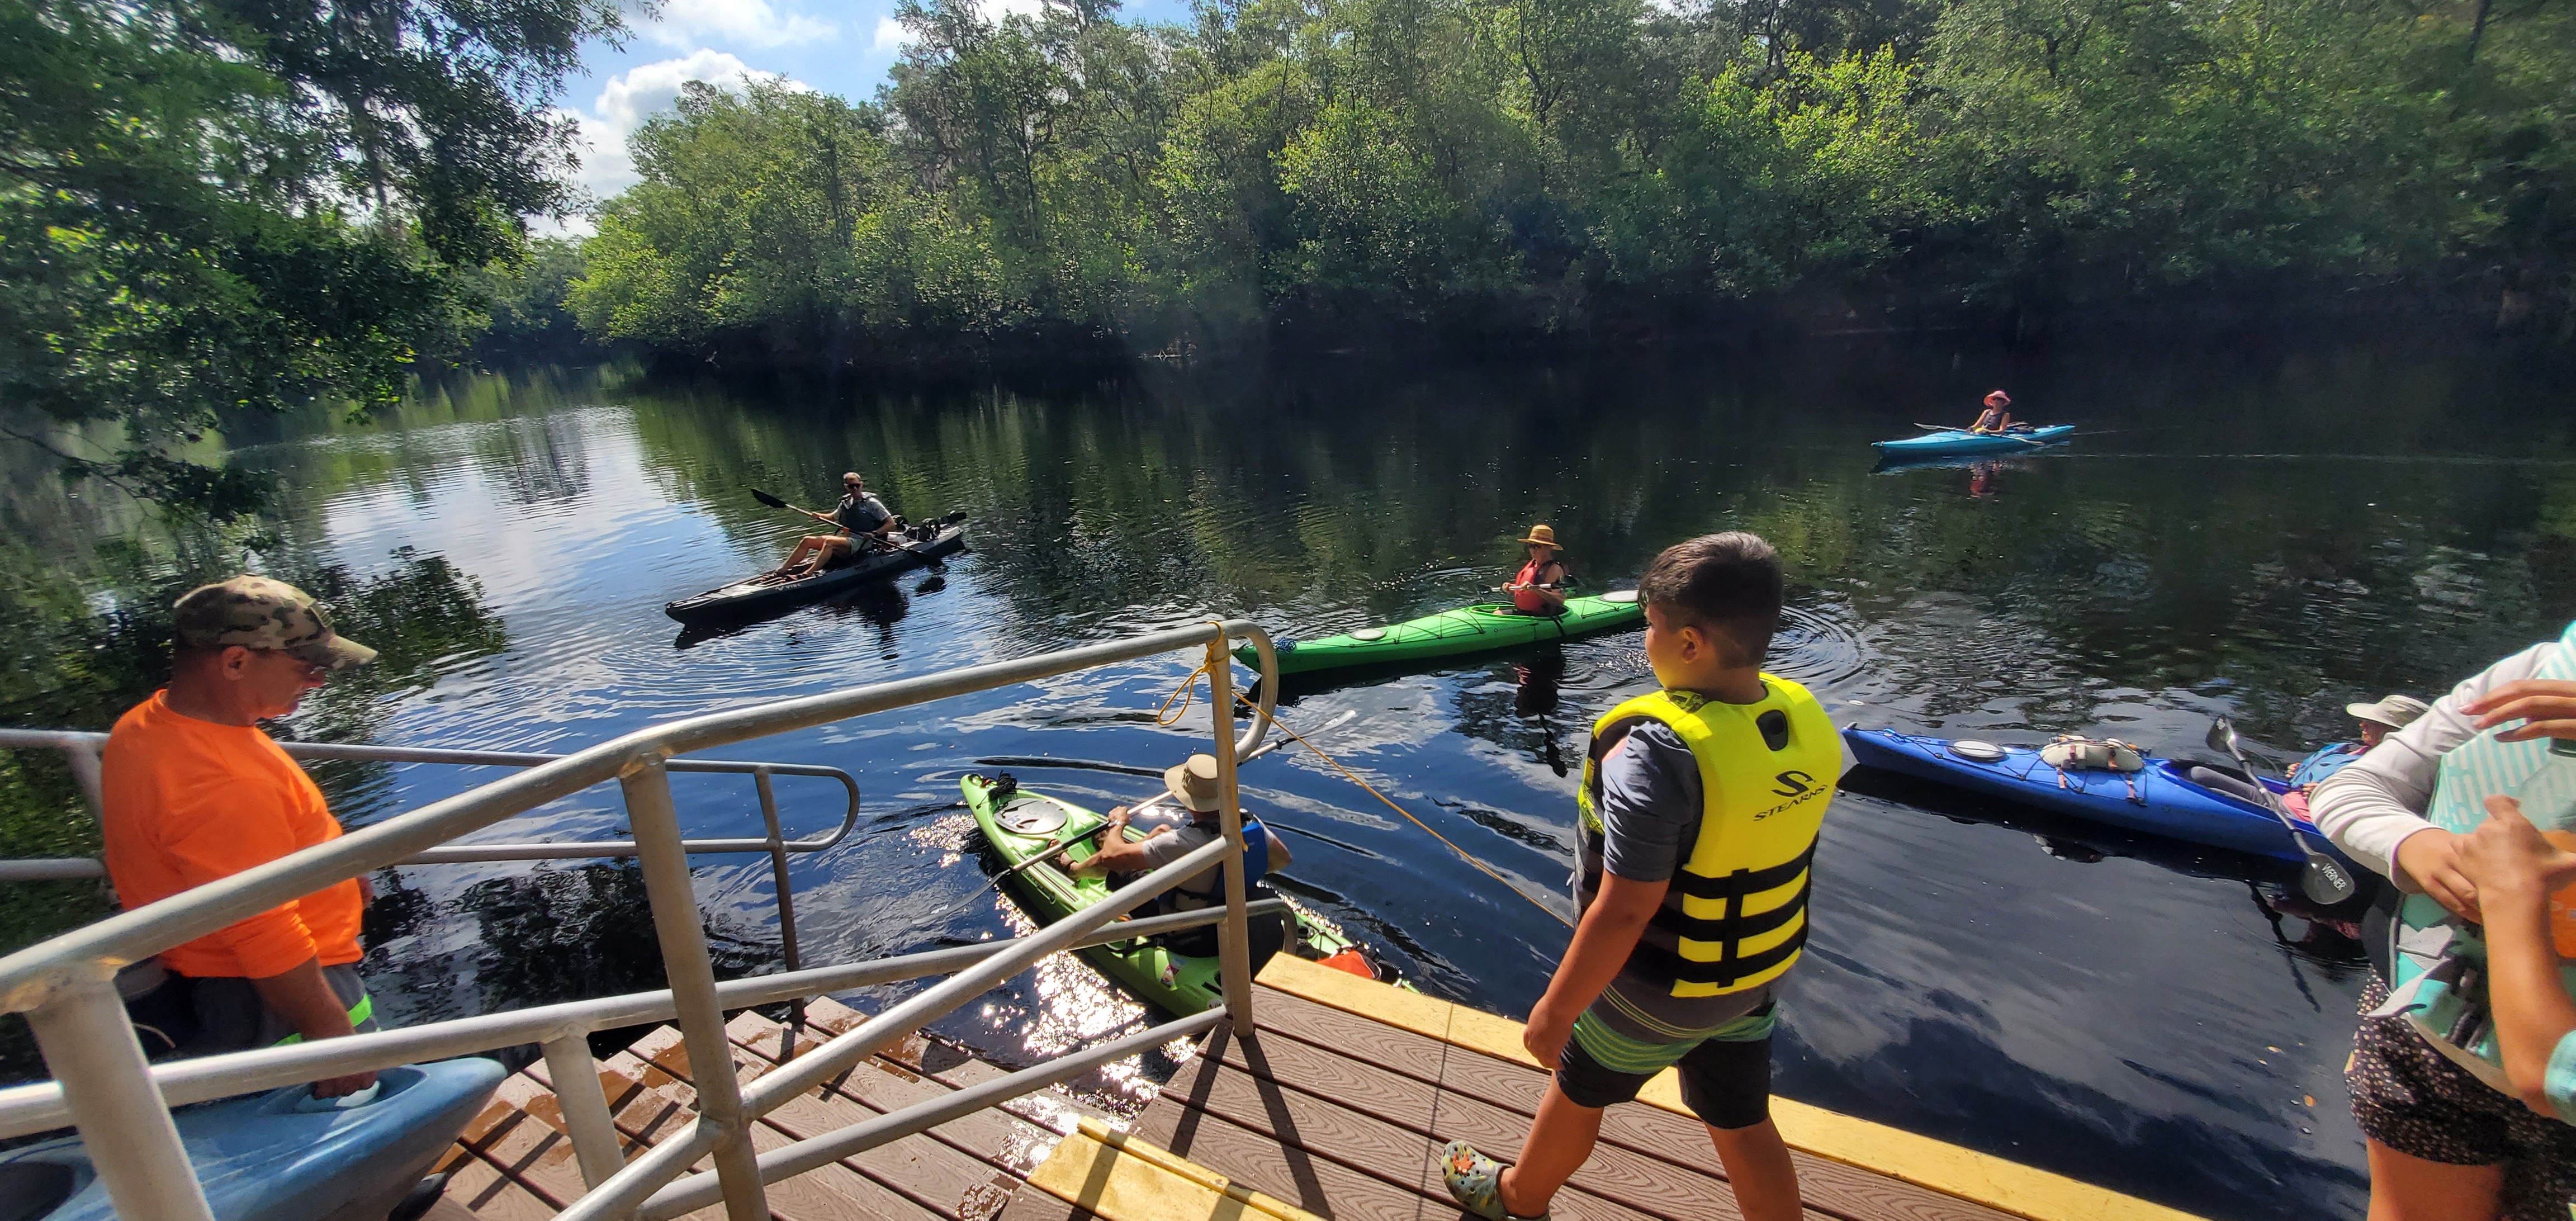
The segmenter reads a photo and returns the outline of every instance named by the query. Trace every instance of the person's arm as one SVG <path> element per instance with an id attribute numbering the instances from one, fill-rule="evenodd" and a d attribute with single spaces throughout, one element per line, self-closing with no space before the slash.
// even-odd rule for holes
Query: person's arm
<path id="1" fill-rule="evenodd" d="M 1541 587 L 1538 591 L 1546 605 L 1552 610 L 1561 610 L 1566 602 L 1566 596 L 1562 588 L 1566 580 L 1566 571 L 1562 565 L 1553 563 L 1539 575 Z"/>
<path id="2" fill-rule="evenodd" d="M 2534 1112 L 2576 1123 L 2576 999 L 2570 998 L 2561 980 L 2561 960 L 2554 947 L 2548 907 L 2551 891 L 2576 880 L 2576 855 L 2555 848 L 2532 826 L 2511 797 L 2488 797 L 2488 820 L 2464 839 L 2459 862 L 2481 895 L 2488 964 L 2488 992 L 2501 1059 L 2510 1086 Z"/>
<path id="3" fill-rule="evenodd" d="M 2442 756 L 2479 733 L 2478 717 L 2468 709 L 2484 696 L 2532 674 L 2556 645 L 2544 644 L 2511 656 L 2457 685 L 2423 716 L 2317 785 L 2310 797 L 2310 810 L 2319 829 L 2357 863 L 2391 878 L 2405 892 L 2426 894 L 2465 918 L 2476 919 L 2475 889 L 2457 868 L 2458 838 L 2423 819 L 2437 779 Z"/>
<path id="4" fill-rule="evenodd" d="M 1102 827 L 1096 832 L 1099 842 L 1093 853 L 1074 866 L 1071 872 L 1077 877 L 1090 876 L 1104 872 L 1132 872 L 1151 867 L 1153 854 L 1146 846 L 1154 837 L 1171 831 L 1168 826 L 1158 827 L 1143 840 L 1130 841 L 1125 834 L 1131 815 L 1129 808 L 1121 806 L 1110 811 Z"/>
<path id="5" fill-rule="evenodd" d="M 1637 725 L 1602 758 L 1598 812 L 1603 824 L 1601 889 L 1580 919 L 1566 954 L 1525 1028 L 1524 1045 L 1543 1067 L 1553 1067 L 1576 1020 L 1619 975 L 1660 904 L 1687 850 L 1683 837 L 1698 821 L 1703 798 L 1695 759 L 1673 731 L 1657 722 Z"/>
<path id="6" fill-rule="evenodd" d="M 1637 882 L 1604 872 L 1601 892 L 1582 916 L 1568 950 L 1541 999 L 1533 1009 L 1524 1032 L 1524 1046 L 1543 1068 L 1553 1069 L 1571 1035 L 1575 1021 L 1617 977 L 1637 945 L 1640 934 L 1663 902 L 1671 881 Z"/>
<path id="7" fill-rule="evenodd" d="M 308 1041 L 354 1034 L 346 1009 L 324 975 L 318 957 L 309 958 L 282 973 L 251 979 L 253 987 L 262 1001 L 287 1019 L 297 1032 Z M 375 1082 L 374 1072 L 362 1072 L 314 1081 L 312 1094 L 321 1098 L 338 1097 L 361 1090 Z"/>

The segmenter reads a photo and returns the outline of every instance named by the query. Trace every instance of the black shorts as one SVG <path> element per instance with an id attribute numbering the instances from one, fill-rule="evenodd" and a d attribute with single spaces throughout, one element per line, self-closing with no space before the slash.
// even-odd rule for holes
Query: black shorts
<path id="1" fill-rule="evenodd" d="M 1768 1119 L 1771 1073 L 1770 1038 L 1744 1041 L 1704 1040 L 1675 1063 L 1684 1104 L 1708 1125 L 1724 1131 L 1753 1127 Z M 1560 1091 L 1579 1106 L 1598 1109 L 1634 1099 L 1653 1073 L 1621 1073 L 1599 1064 L 1576 1040 L 1569 1037 L 1556 1069 L 1555 1081 Z"/>
<path id="2" fill-rule="evenodd" d="M 2367 1136 L 2392 1150 L 2429 1161 L 2466 1166 L 2504 1165 L 2503 1221 L 2566 1221 L 2576 1204 L 2576 1127 L 2532 1111 L 2519 1099 L 2492 1088 L 2432 1048 L 2403 1017 L 2362 1018 L 2346 1073 L 2357 1123 Z M 2362 1007 L 2365 1014 L 2387 998 L 2387 987 L 2374 978 L 2365 990 Z"/>

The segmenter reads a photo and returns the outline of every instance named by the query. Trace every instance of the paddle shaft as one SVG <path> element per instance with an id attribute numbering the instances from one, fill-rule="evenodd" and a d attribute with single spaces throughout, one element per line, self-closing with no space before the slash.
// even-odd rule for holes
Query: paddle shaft
<path id="1" fill-rule="evenodd" d="M 2232 725 L 2221 719 L 2226 726 L 2225 743 L 2229 752 L 2249 781 L 2262 794 L 2264 807 L 2289 831 L 2292 842 L 2306 857 L 2306 876 L 2303 887 L 2313 899 L 2323 902 L 2340 902 L 2351 897 L 2358 890 L 2347 870 L 2309 843 L 2306 835 L 2279 800 L 2261 781 L 2237 740 Z"/>
<path id="2" fill-rule="evenodd" d="M 756 499 L 765 505 L 797 512 L 848 531 L 847 527 L 829 515 L 804 508 L 757 488 L 752 488 L 752 492 Z M 883 535 L 872 535 L 865 536 L 878 539 L 899 549 L 916 554 L 921 554 L 915 545 Z M 853 538 L 860 537 L 853 533 Z"/>

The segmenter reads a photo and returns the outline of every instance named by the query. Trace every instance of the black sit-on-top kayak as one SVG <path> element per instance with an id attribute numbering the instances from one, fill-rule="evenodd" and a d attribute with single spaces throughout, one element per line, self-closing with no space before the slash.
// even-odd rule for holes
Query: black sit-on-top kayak
<path id="1" fill-rule="evenodd" d="M 853 557 L 819 574 L 787 580 L 763 573 L 665 605 L 666 615 L 685 624 L 708 623 L 780 612 L 854 588 L 868 581 L 887 578 L 965 549 L 962 524 L 965 514 L 961 511 L 939 520 L 911 527 L 898 535 L 903 546 Z"/>

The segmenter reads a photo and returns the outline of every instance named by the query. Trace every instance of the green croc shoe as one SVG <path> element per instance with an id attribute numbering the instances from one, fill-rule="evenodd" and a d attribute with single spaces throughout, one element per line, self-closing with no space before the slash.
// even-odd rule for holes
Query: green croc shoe
<path id="1" fill-rule="evenodd" d="M 1499 1196 L 1499 1184 L 1504 1165 L 1480 1153 L 1465 1141 L 1453 1140 L 1444 1145 L 1442 1157 L 1443 1180 L 1449 1192 L 1465 1211 L 1486 1221 L 1550 1221 L 1547 1213 L 1531 1219 L 1506 1213 Z"/>

